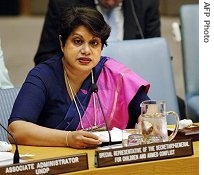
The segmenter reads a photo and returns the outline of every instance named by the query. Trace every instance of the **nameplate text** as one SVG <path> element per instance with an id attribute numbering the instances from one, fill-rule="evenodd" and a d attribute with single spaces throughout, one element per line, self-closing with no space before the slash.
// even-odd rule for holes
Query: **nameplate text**
<path id="1" fill-rule="evenodd" d="M 88 169 L 88 158 L 86 153 L 82 153 L 84 154 L 79 154 L 75 155 L 60 157 L 56 158 L 46 159 L 35 161 L 16 164 L 4 166 L 5 167 L 0 167 L 0 175 L 8 175 L 12 174 L 21 175 L 49 175 L 58 174 L 77 171 L 84 170 Z"/>
<path id="2" fill-rule="evenodd" d="M 147 144 L 146 144 L 135 146 L 124 147 L 120 146 L 109 146 L 109 148 L 105 147 L 106 148 L 98 148 L 95 152 L 95 166 L 98 167 L 112 166 L 130 163 L 142 162 L 147 161 L 165 159 L 179 157 L 184 156 L 188 156 L 193 155 L 193 151 L 192 140 L 190 139 L 186 139 L 184 140 L 166 142 Z"/>

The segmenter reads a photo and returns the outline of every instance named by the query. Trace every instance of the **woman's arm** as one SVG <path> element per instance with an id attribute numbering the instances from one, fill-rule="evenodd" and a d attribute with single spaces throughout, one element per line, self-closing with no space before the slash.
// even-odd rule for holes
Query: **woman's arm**
<path id="1" fill-rule="evenodd" d="M 99 145 L 100 143 L 97 136 L 89 132 L 83 131 L 68 131 L 53 129 L 45 127 L 40 126 L 33 123 L 28 122 L 20 120 L 19 120 L 12 122 L 8 127 L 9 130 L 14 137 L 15 137 L 17 144 L 29 145 L 38 146 L 56 146 L 65 147 L 82 148 L 95 147 Z M 12 138 L 9 137 L 10 142 L 13 142 Z"/>

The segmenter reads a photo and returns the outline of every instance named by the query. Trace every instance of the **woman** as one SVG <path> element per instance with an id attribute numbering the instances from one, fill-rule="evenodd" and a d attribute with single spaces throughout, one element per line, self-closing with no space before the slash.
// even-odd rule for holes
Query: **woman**
<path id="1" fill-rule="evenodd" d="M 52 58 L 38 65 L 30 71 L 23 85 L 15 102 L 9 121 L 9 130 L 15 137 L 18 144 L 46 146 L 67 146 L 75 148 L 82 148 L 95 147 L 101 144 L 97 136 L 86 130 L 91 130 L 105 126 L 105 116 L 108 122 L 109 129 L 116 127 L 122 129 L 129 127 L 133 127 L 137 121 L 140 114 L 140 103 L 144 100 L 149 99 L 146 93 L 149 88 L 149 84 L 125 66 L 110 58 L 101 56 L 101 52 L 110 34 L 110 28 L 104 19 L 101 13 L 94 9 L 80 8 L 69 8 L 62 13 L 59 39 L 61 46 L 62 53 L 57 54 Z"/>

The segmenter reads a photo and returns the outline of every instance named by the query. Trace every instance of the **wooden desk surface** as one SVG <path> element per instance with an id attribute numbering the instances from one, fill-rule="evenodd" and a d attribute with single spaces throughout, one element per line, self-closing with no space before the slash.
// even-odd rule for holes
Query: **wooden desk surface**
<path id="1" fill-rule="evenodd" d="M 43 147 L 25 146 L 19 145 L 19 150 L 20 154 L 25 154 L 30 153 L 36 155 L 32 158 L 28 159 L 29 161 L 38 160 L 57 157 L 71 155 L 73 154 L 86 153 L 88 154 L 89 169 L 87 170 L 79 171 L 66 174 L 83 175 L 101 175 L 99 174 L 106 175 L 113 174 L 120 175 L 118 174 L 129 175 L 139 175 L 143 174 L 148 175 L 171 175 L 169 174 L 176 175 L 186 175 L 184 174 L 193 175 L 199 175 L 199 142 L 193 142 L 194 151 L 194 155 L 185 157 L 168 159 L 162 160 L 158 160 L 146 162 L 135 163 L 123 165 L 114 166 L 99 168 L 94 167 L 94 159 L 95 149 L 76 149 L 60 147 Z"/>

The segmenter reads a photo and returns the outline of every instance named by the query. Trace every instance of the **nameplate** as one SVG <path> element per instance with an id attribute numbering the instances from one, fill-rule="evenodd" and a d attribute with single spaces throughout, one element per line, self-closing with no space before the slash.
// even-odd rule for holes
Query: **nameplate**
<path id="1" fill-rule="evenodd" d="M 95 150 L 95 167 L 115 166 L 116 165 L 127 164 L 141 162 L 155 160 L 166 159 L 184 156 L 188 156 L 193 155 L 193 151 L 192 140 L 190 139 L 186 139 L 184 140 L 165 142 L 148 144 L 140 145 L 136 146 L 122 147 L 122 145 L 118 145 L 106 147 L 102 147 Z"/>
<path id="2" fill-rule="evenodd" d="M 28 162 L 16 164 L 0 167 L 0 175 L 8 175 L 12 174 L 19 175 L 45 175 L 43 174 L 51 175 L 77 171 L 84 170 L 88 169 L 88 158 L 86 152 L 82 154 L 75 155 L 60 157 L 54 158 Z"/>

